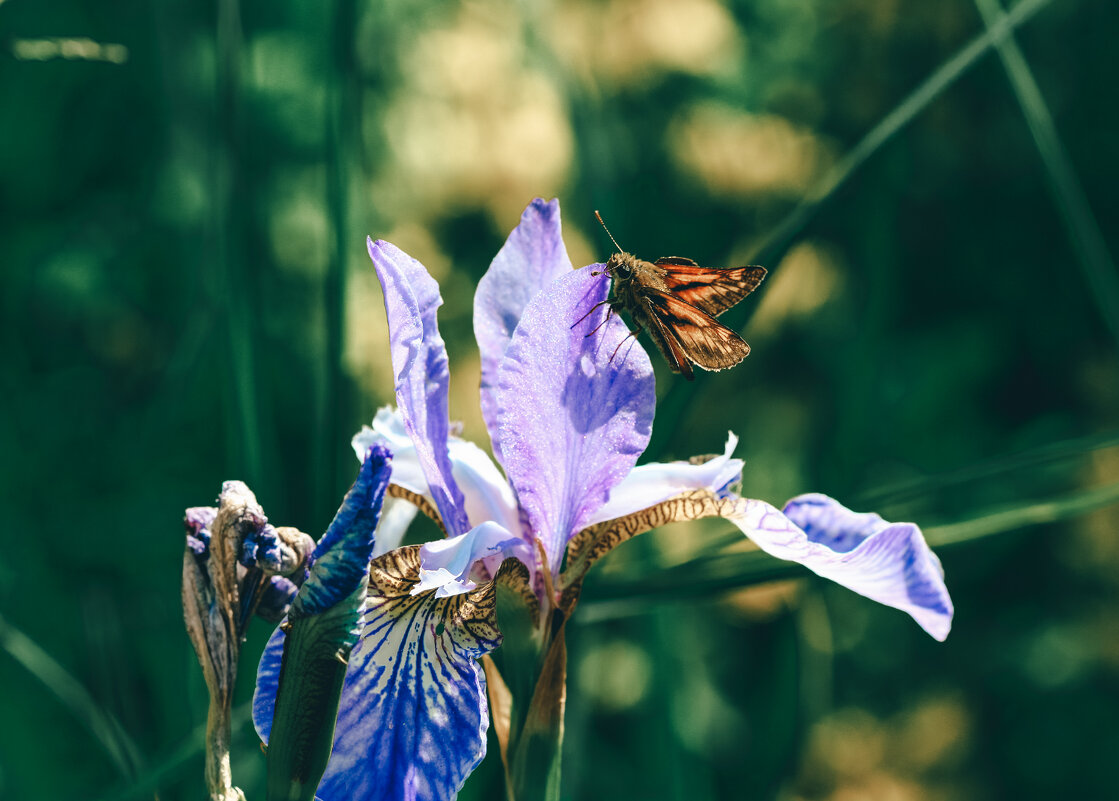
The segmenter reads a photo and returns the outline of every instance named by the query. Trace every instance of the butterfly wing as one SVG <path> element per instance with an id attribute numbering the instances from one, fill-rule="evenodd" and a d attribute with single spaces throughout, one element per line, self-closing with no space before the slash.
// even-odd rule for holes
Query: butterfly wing
<path id="1" fill-rule="evenodd" d="M 681 374 L 689 381 L 694 380 L 694 374 L 687 356 L 680 342 L 669 327 L 660 318 L 660 312 L 655 309 L 652 304 L 648 304 L 644 316 L 645 327 L 654 343 L 661 352 L 672 371 Z"/>
<path id="2" fill-rule="evenodd" d="M 646 308 L 646 316 L 650 318 L 650 333 L 673 369 L 690 377 L 691 369 L 685 369 L 689 361 L 706 370 L 723 370 L 739 363 L 750 353 L 750 347 L 737 333 L 717 322 L 712 316 L 673 295 L 650 289 L 643 298 Z"/>
<path id="3" fill-rule="evenodd" d="M 668 291 L 676 297 L 713 317 L 717 316 L 736 304 L 758 287 L 767 273 L 764 267 L 752 266 L 721 270 L 702 268 L 692 260 L 681 257 L 662 257 L 654 263 L 665 271 L 664 280 Z"/>

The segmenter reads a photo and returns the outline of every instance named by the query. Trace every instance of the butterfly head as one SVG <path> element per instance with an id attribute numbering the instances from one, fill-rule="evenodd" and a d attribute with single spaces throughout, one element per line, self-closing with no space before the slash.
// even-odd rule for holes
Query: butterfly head
<path id="1" fill-rule="evenodd" d="M 636 265 L 636 259 L 633 255 L 622 252 L 618 252 L 611 255 L 606 263 L 604 272 L 619 281 L 625 282 L 632 278 Z"/>

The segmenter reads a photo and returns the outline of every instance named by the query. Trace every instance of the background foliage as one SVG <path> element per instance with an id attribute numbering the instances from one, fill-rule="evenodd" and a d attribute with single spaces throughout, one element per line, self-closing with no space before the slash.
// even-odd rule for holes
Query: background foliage
<path id="1" fill-rule="evenodd" d="M 565 795 L 572 798 L 1017 799 L 1119 795 L 1110 757 L 1119 751 L 1119 517 L 1109 503 L 1119 497 L 1119 294 L 1113 260 L 1119 169 L 1115 3 L 1026 0 L 1013 38 L 951 61 L 1001 16 L 995 0 L 678 0 L 407 2 L 36 3 L 0 0 L 0 232 L 4 415 L 0 416 L 5 557 L 0 563 L 0 797 L 17 798 L 199 798 L 204 688 L 179 612 L 182 508 L 212 501 L 225 478 L 246 479 L 274 521 L 320 534 L 357 469 L 347 440 L 392 394 L 383 309 L 363 237 L 385 237 L 424 261 L 443 285 L 442 325 L 454 368 L 452 414 L 485 443 L 477 405 L 478 358 L 471 330 L 472 288 L 531 197 L 561 197 L 568 248 L 576 265 L 604 260 L 611 247 L 591 215 L 598 207 L 624 247 L 646 257 L 679 253 L 716 267 L 758 260 L 774 270 L 756 299 L 727 315 L 755 349 L 744 366 L 688 384 L 662 373 L 652 458 L 719 451 L 728 427 L 742 435 L 746 494 L 776 502 L 811 489 L 924 526 L 940 549 L 958 612 L 954 633 L 940 646 L 900 614 L 752 555 L 720 524 L 663 530 L 619 549 L 590 582 L 571 639 Z M 242 710 L 234 781 L 261 799 L 264 761 Z M 497 747 L 462 798 L 501 797 Z M 246 644 L 240 695 L 247 701 L 265 625 Z"/>

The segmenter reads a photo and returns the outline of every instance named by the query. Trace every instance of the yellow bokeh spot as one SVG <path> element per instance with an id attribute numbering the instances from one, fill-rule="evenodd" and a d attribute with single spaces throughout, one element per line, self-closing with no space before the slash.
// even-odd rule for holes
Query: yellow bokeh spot
<path id="1" fill-rule="evenodd" d="M 735 73 L 744 53 L 744 39 L 734 19 L 723 5 L 713 0 L 616 0 L 607 4 L 582 2 L 560 4 L 548 26 L 554 51 L 570 70 L 589 83 L 602 82 L 633 87 L 670 71 L 702 76 Z"/>
<path id="2" fill-rule="evenodd" d="M 823 306 L 841 287 L 841 273 L 834 257 L 828 249 L 811 242 L 802 242 L 793 247 L 766 281 L 765 291 L 747 329 L 747 335 L 770 336 L 788 321 L 809 316 Z"/>
<path id="3" fill-rule="evenodd" d="M 765 194 L 797 196 L 802 194 L 830 160 L 828 150 L 813 132 L 776 115 L 747 113 L 719 103 L 701 102 L 691 106 L 675 117 L 669 127 L 669 151 L 680 169 L 702 183 L 712 194 L 730 197 L 750 197 Z"/>

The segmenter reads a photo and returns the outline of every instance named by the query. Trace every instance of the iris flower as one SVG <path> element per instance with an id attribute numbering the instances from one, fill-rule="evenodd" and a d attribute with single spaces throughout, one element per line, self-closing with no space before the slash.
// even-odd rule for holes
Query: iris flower
<path id="1" fill-rule="evenodd" d="M 648 355 L 619 318 L 590 310 L 610 294 L 601 263 L 573 271 L 561 238 L 558 200 L 530 204 L 478 287 L 474 301 L 474 329 L 481 355 L 481 408 L 495 457 L 452 433 L 448 418 L 449 361 L 435 318 L 442 301 L 436 284 L 423 265 L 386 241 L 369 242 L 369 252 L 384 291 L 398 408 L 383 410 L 353 441 L 359 459 L 374 444 L 384 444 L 395 454 L 389 496 L 418 506 L 444 529 L 447 538 L 421 546 L 398 547 L 399 533 L 380 528 L 361 639 L 351 655 L 331 759 L 317 795 L 323 799 L 451 799 L 484 756 L 489 718 L 486 679 L 513 687 L 514 703 L 524 703 L 514 681 L 478 661 L 506 639 L 505 650 L 519 647 L 503 613 L 498 631 L 499 598 L 517 598 L 537 648 L 559 641 L 587 569 L 616 544 L 664 523 L 714 516 L 726 518 L 768 554 L 795 562 L 878 602 L 903 610 L 938 641 L 948 635 L 953 612 L 940 565 L 917 526 L 850 511 L 826 495 L 795 497 L 781 509 L 734 493 L 744 463 L 732 456 L 737 439 L 729 434 L 724 454 L 703 461 L 636 465 L 650 439 L 655 407 L 654 378 Z M 262 658 L 254 716 L 259 730 L 266 733 L 282 638 L 277 632 Z M 489 687 L 502 752 L 510 742 L 508 696 Z M 556 705 L 562 722 L 562 668 L 560 664 Z"/>

